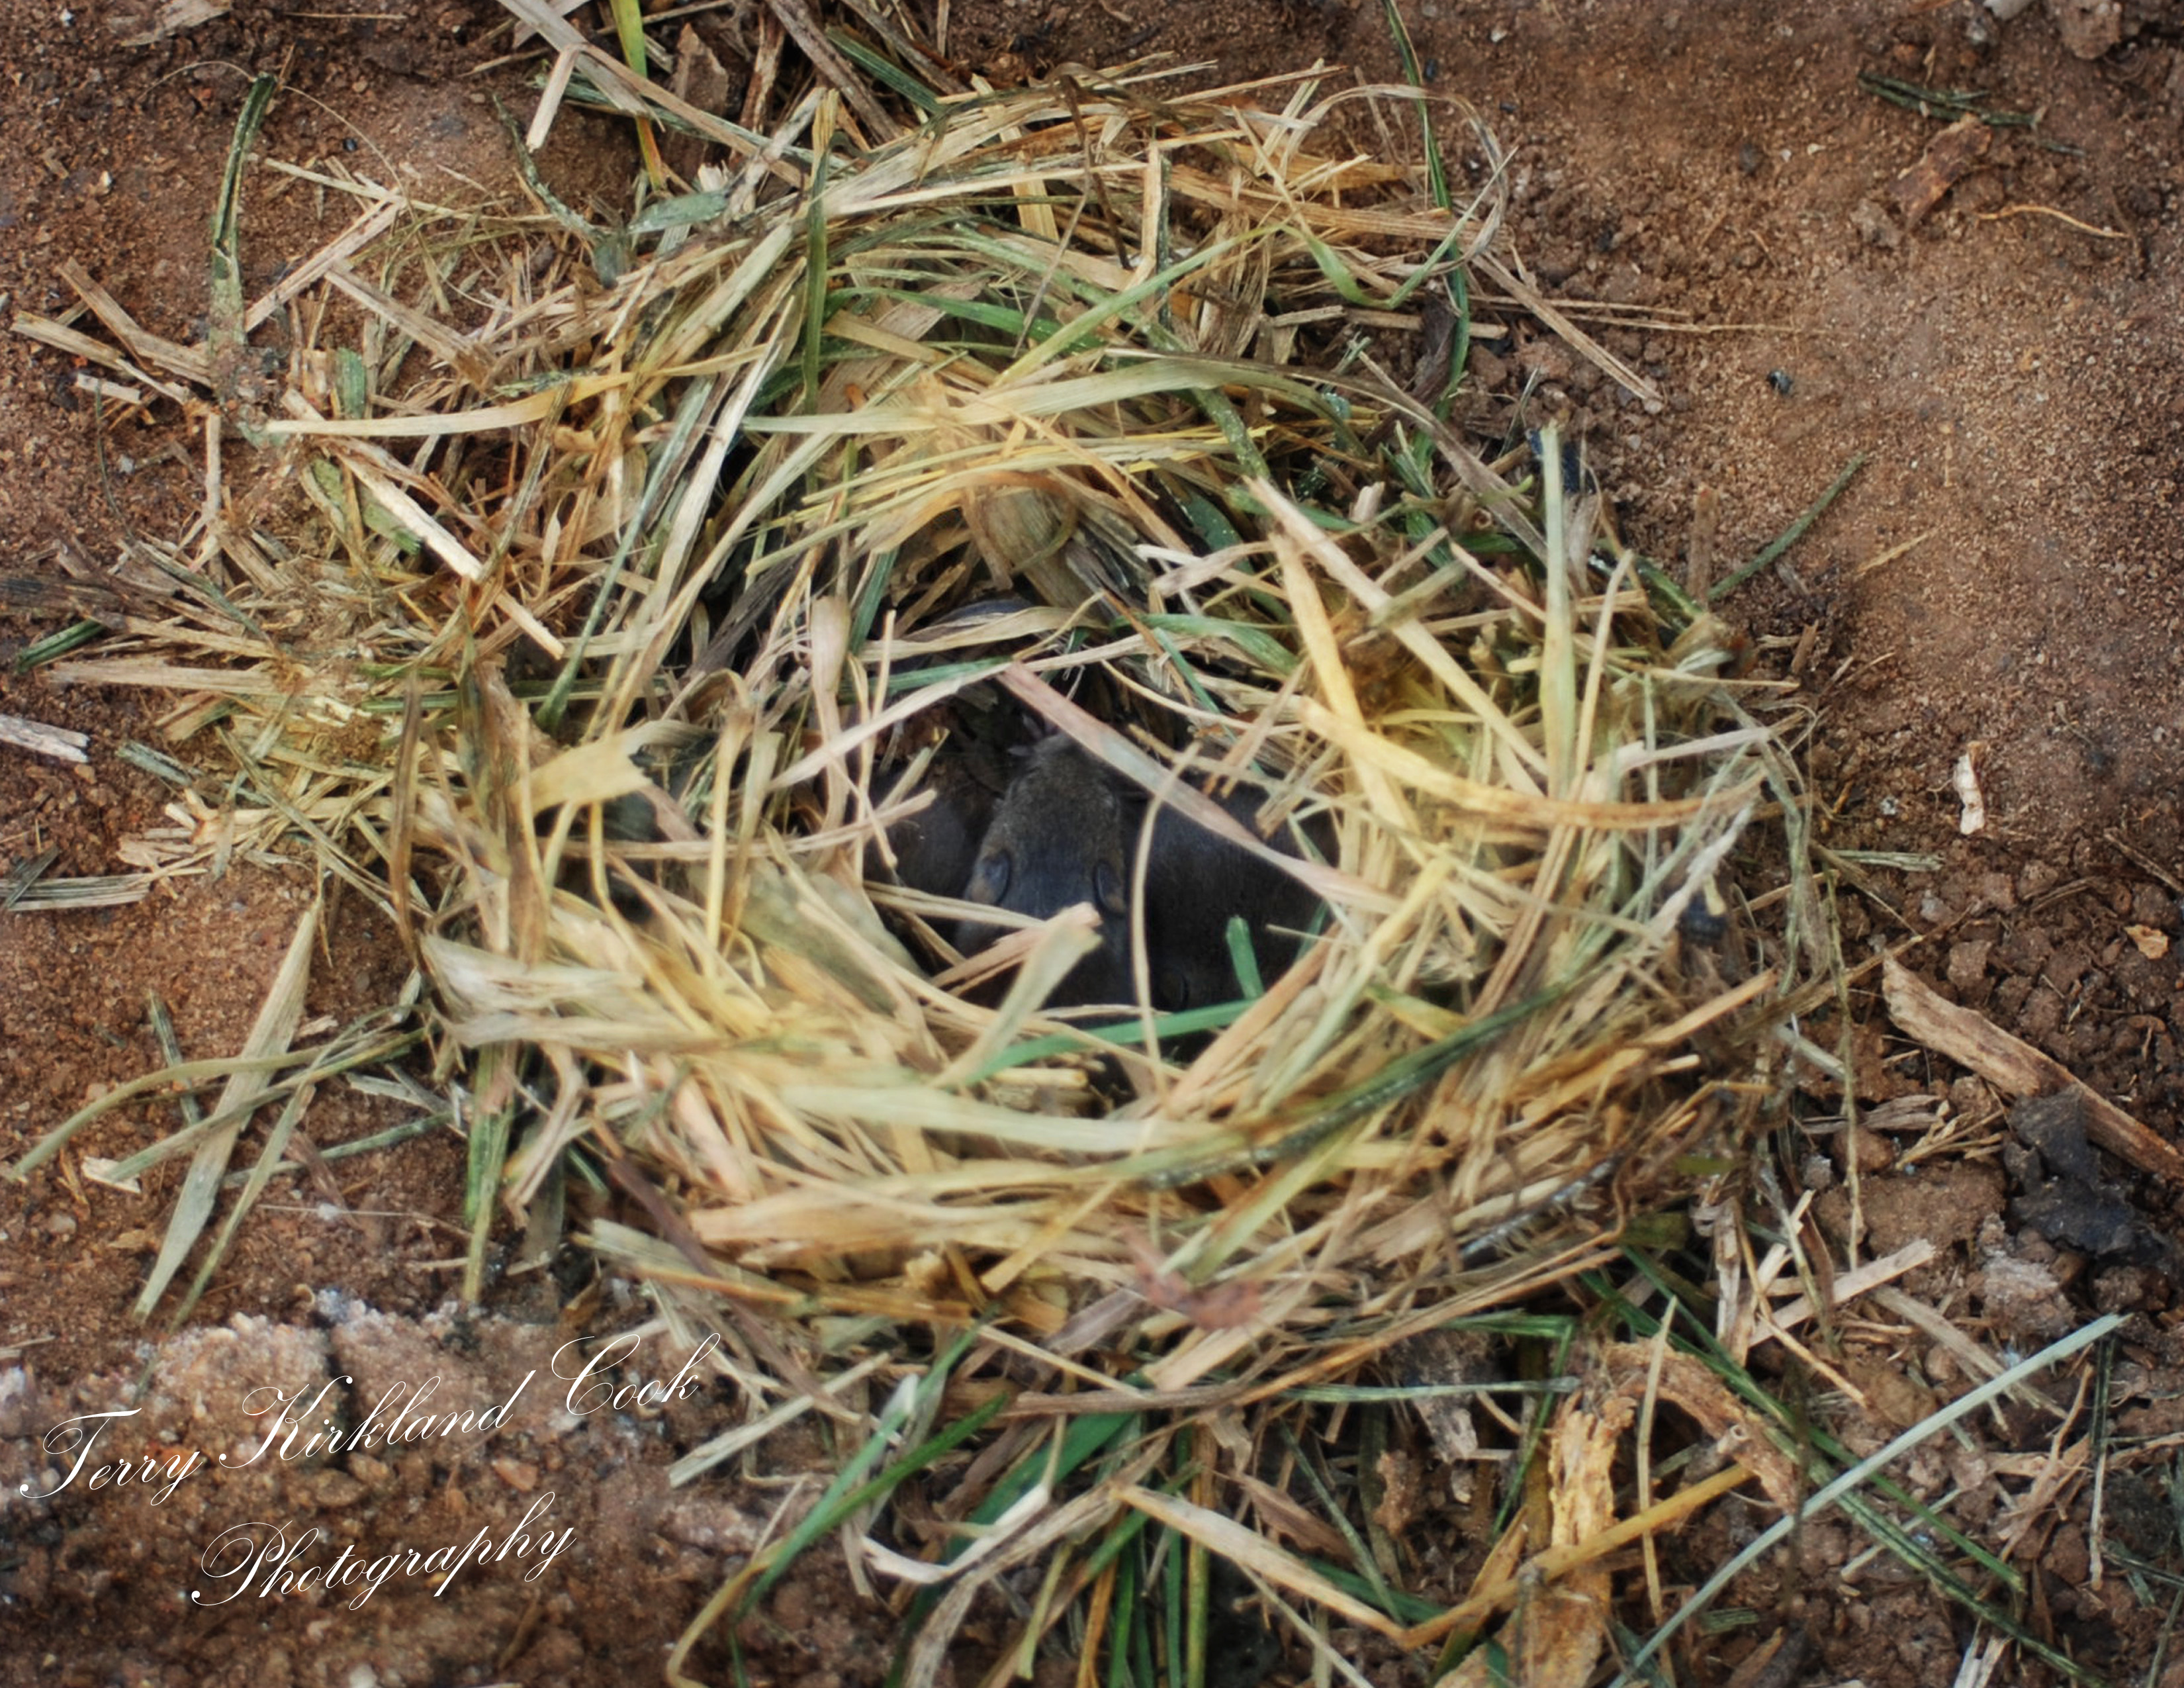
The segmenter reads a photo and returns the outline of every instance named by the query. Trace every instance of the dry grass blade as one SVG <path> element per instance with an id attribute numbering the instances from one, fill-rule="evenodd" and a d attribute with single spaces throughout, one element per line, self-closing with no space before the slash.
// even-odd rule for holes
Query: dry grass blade
<path id="1" fill-rule="evenodd" d="M 139 1319 L 149 1317 L 211 1217 L 235 1143 L 251 1103 L 265 1089 L 266 1073 L 255 1068 L 236 1072 L 222 1092 L 214 1115 L 231 1116 L 233 1123 L 208 1134 L 198 1146 L 157 1256 L 134 1310 Z M 240 1054 L 246 1060 L 256 1061 L 286 1051 L 299 1023 L 319 927 L 319 910 L 315 904 L 299 922 Z M 275 1148 L 270 1159 L 277 1162 L 280 1152 Z"/>
<path id="2" fill-rule="evenodd" d="M 1135 1487 L 1125 1490 L 1121 1497 L 1134 1508 L 1168 1524 L 1257 1576 L 1324 1607 L 1347 1620 L 1390 1635 L 1401 1631 L 1384 1613 L 1355 1598 L 1295 1557 L 1272 1546 L 1248 1528 L 1227 1517 L 1171 1496 Z"/>
<path id="3" fill-rule="evenodd" d="M 81 764 L 88 760 L 85 753 L 89 739 L 84 733 L 12 715 L 0 714 L 0 744 L 65 763 Z"/>
<path id="4" fill-rule="evenodd" d="M 0 882 L 0 911 L 46 911 L 125 906 L 142 900 L 150 892 L 159 876 L 146 874 L 92 876 L 64 879 L 29 878 L 21 883 Z"/>

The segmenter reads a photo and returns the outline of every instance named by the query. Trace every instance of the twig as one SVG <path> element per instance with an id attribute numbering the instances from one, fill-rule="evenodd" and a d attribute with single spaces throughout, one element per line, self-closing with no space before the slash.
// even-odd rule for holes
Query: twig
<path id="1" fill-rule="evenodd" d="M 2084 1110 L 2087 1134 L 2092 1142 L 2173 1188 L 2184 1183 L 2184 1155 L 2144 1124 L 2075 1078 L 2066 1068 L 2031 1045 L 1998 1028 L 1978 1012 L 1949 1003 L 1892 958 L 1884 964 L 1884 993 L 1892 1017 L 1908 1036 L 1966 1067 L 2010 1096 L 2069 1092 L 2077 1096 Z"/>

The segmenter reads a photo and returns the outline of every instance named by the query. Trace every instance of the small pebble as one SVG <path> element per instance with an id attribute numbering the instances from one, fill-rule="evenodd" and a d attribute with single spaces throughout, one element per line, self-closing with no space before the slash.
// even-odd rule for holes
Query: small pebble
<path id="1" fill-rule="evenodd" d="M 1896 1150 L 1892 1143 L 1881 1134 L 1861 1126 L 1852 1134 L 1852 1151 L 1862 1176 L 1869 1176 L 1886 1171 L 1896 1161 Z"/>

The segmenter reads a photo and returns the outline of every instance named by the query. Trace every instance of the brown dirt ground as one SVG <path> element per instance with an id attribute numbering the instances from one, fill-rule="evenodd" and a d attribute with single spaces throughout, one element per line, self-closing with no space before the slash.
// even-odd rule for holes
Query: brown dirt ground
<path id="1" fill-rule="evenodd" d="M 1563 414 L 1582 432 L 1627 539 L 1657 557 L 1680 557 L 1699 486 L 1720 490 L 1724 557 L 1751 556 L 1860 452 L 1867 465 L 1837 506 L 1736 609 L 1811 705 L 1829 845 L 1936 854 L 1938 872 L 1880 872 L 1843 906 L 1852 956 L 1916 932 L 1928 981 L 2032 1041 L 2173 1139 L 2184 1098 L 2184 978 L 2126 928 L 2176 938 L 2184 883 L 2184 583 L 2177 463 L 2184 433 L 2179 251 L 2184 15 L 2169 5 L 2126 8 L 2137 36 L 2093 61 L 2072 56 L 2038 7 L 1975 42 L 1964 3 L 1405 0 L 1434 86 L 1474 103 L 1511 153 L 1513 246 L 1552 295 L 1640 308 L 1650 322 L 1599 331 L 1669 395 L 1652 415 L 1522 323 L 1479 355 L 1481 425 Z M 783 1446 L 699 1518 L 669 1499 L 660 1471 L 677 1448 L 727 1420 L 725 1405 L 576 1432 L 543 1415 L 510 1436 L 504 1472 L 470 1460 L 358 1478 L 358 1493 L 268 1489 L 268 1507 L 437 1541 L 460 1514 L 512 1520 L 526 1481 L 573 1464 L 582 1509 L 571 1573 L 550 1590 L 481 1576 L 466 1602 L 390 1584 L 366 1617 L 298 1602 L 219 1623 L 178 1601 L 194 1526 L 118 1500 L 26 1509 L 13 1488 L 61 1401 L 96 1410 L 145 1363 L 128 1310 L 176 1175 L 154 1173 L 140 1199 L 86 1185 L 64 1168 L 0 1186 L 0 1435 L 10 1439 L 0 1535 L 0 1677 L 27 1682 L 649 1680 L 677 1630 L 821 1446 Z M 504 48 L 486 0 L 294 9 L 242 0 L 228 16 L 149 47 L 118 44 L 147 3 L 0 12 L 0 291 L 18 308 L 65 309 L 60 261 L 82 264 L 157 333 L 195 338 L 204 295 L 204 224 L 248 75 L 283 76 L 265 153 L 300 163 L 334 154 L 432 194 L 504 190 L 510 176 L 488 89 L 528 109 L 521 69 L 472 73 Z M 132 909 L 0 920 L 0 1155 L 13 1156 L 92 1095 L 156 1065 L 145 994 L 169 1001 L 186 1051 L 224 1054 L 239 1044 L 307 894 L 301 872 L 242 863 Z M 346 1216 L 308 1195 L 250 1225 L 198 1323 L 265 1315 L 288 1334 L 242 1324 L 252 1365 L 298 1341 L 304 1375 L 353 1338 L 357 1305 L 422 1319 L 452 1292 L 462 1149 L 443 1134 L 342 1166 Z M 1869 1224 L 1936 1240 L 1944 1261 L 1908 1286 L 2001 1345 L 2036 1343 L 2059 1306 L 2134 1312 L 2120 1372 L 2131 1433 L 2158 1450 L 2184 1389 L 2168 1275 L 2008 1234 L 2003 1162 L 1990 1133 L 1962 1168 L 1868 1178 Z M 200 488 L 195 436 L 174 420 L 98 434 L 64 358 L 0 337 L 0 515 L 14 540 L 0 573 L 61 578 L 65 558 L 104 567 L 131 531 L 176 531 Z M 1013 75 L 1163 51 L 1239 80 L 1327 58 L 1379 81 L 1396 69 L 1369 0 L 956 0 L 948 47 L 961 64 Z M 1960 1613 L 1830 1523 L 1732 1599 L 1792 1623 L 1805 1663 L 1767 1681 L 1913 1688 L 1952 1677 L 1969 1633 Z M 112 871 L 120 840 L 155 821 L 168 793 L 114 753 L 153 731 L 154 700 L 0 673 L 0 709 L 89 733 L 86 772 L 0 751 L 0 866 L 58 844 L 61 874 Z M 2082 1503 L 2048 1520 L 2024 1619 L 2114 1680 L 2144 1680 L 2160 1624 L 2120 1577 L 2090 1579 Z M 1858 92 L 1861 70 L 1983 91 L 1994 108 L 2039 112 L 2056 152 L 2009 128 L 1930 219 L 1905 229 L 1888 192 L 1940 126 Z M 876 1682 L 884 1626 L 844 1585 L 792 1583 L 747 1635 L 756 1680 Z M 473 1355 L 482 1390 L 556 1329 L 553 1288 L 536 1279 L 497 1290 L 489 1339 L 428 1321 L 408 1327 L 421 1353 Z M 310 1011 L 336 1015 L 383 998 L 404 965 L 387 935 L 358 916 L 334 919 Z M 247 202 L 252 292 L 347 214 L 261 172 Z M 631 164 L 626 132 L 567 117 L 543 164 L 566 198 L 611 206 Z M 1917 1050 L 1875 1035 L 1860 1084 L 1875 1099 L 1925 1089 L 1976 1118 L 1992 1100 Z M 387 1105 L 330 1089 L 304 1128 L 324 1146 L 392 1123 Z M 1951 768 L 1975 749 L 1991 822 L 1962 838 Z M 1724 1681 L 1773 1622 L 1708 1643 L 1692 1680 Z M 86 1145 L 117 1155 L 175 1126 L 140 1109 Z M 2175 1234 L 2177 1193 L 2118 1180 L 2161 1235 Z M 58 623 L 0 616 L 0 660 Z M 1993 1498 L 1967 1452 L 1939 1479 Z M 1960 1384 L 1945 1354 L 1928 1351 L 1920 1389 Z M 195 1349 L 160 1361 L 163 1379 L 207 1362 Z M 1378 1680 L 1419 1681 L 1418 1663 L 1386 1661 Z"/>

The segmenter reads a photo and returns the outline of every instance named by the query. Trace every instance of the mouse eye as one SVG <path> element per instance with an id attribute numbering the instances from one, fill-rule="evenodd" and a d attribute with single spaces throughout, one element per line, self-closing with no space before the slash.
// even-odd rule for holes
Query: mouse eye
<path id="1" fill-rule="evenodd" d="M 1157 1011 L 1166 1013 L 1178 1012 L 1190 1006 L 1188 976 L 1184 970 L 1172 966 L 1156 967 L 1152 982 L 1153 1006 Z"/>
<path id="2" fill-rule="evenodd" d="M 998 849 L 982 855 L 974 864 L 972 875 L 963 894 L 965 900 L 998 905 L 1006 896 L 1012 879 L 1013 864 L 1011 854 L 1006 849 Z"/>
<path id="3" fill-rule="evenodd" d="M 1103 912 L 1119 919 L 1127 916 L 1128 909 L 1120 870 L 1113 862 L 1102 859 L 1095 864 L 1093 879 L 1097 904 Z"/>

